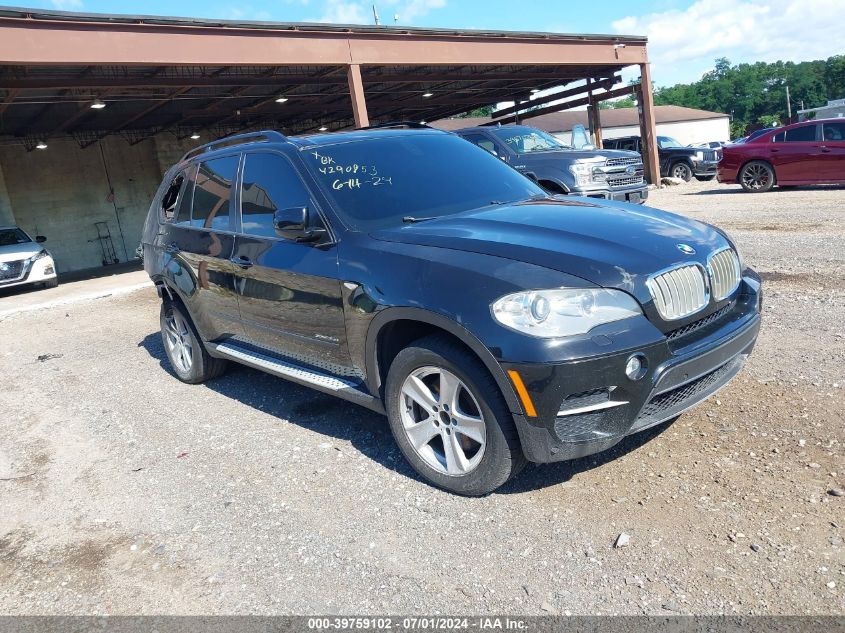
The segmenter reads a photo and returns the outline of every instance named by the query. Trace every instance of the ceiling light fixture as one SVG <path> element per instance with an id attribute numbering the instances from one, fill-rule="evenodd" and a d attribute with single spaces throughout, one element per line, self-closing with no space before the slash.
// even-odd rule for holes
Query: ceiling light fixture
<path id="1" fill-rule="evenodd" d="M 425 98 L 429 98 L 433 96 L 434 96 L 432 92 L 426 92 L 425 94 L 424 92 L 422 96 Z"/>
<path id="2" fill-rule="evenodd" d="M 275 99 L 276 103 L 284 103 L 288 101 L 289 99 L 286 97 L 281 96 Z"/>
<path id="3" fill-rule="evenodd" d="M 530 91 L 532 94 L 540 92 L 540 89 L 534 88 L 533 87 Z"/>
<path id="4" fill-rule="evenodd" d="M 329 129 L 325 126 L 321 126 L 319 129 L 319 131 L 324 132 L 328 130 Z"/>
<path id="5" fill-rule="evenodd" d="M 36 149 L 42 150 L 47 149 L 48 145 L 44 141 L 40 141 L 35 145 Z"/>
<path id="6" fill-rule="evenodd" d="M 99 99 L 95 99 L 90 106 L 93 109 L 102 109 L 106 107 L 106 103 L 102 101 Z"/>
<path id="7" fill-rule="evenodd" d="M 191 134 L 190 137 L 192 140 L 196 140 L 200 139 L 200 134 L 195 132 L 196 133 Z"/>

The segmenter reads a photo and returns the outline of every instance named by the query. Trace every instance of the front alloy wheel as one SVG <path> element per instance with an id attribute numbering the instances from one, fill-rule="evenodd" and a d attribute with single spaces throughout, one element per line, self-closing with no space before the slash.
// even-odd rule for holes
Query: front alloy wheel
<path id="1" fill-rule="evenodd" d="M 672 177 L 688 182 L 692 179 L 693 175 L 692 170 L 688 164 L 683 162 L 679 162 L 672 167 L 671 174 Z"/>
<path id="2" fill-rule="evenodd" d="M 438 472 L 451 476 L 465 475 L 475 469 L 483 457 L 486 444 L 486 425 L 479 403 L 468 387 L 453 373 L 441 367 L 426 366 L 416 370 L 407 377 L 402 386 L 400 412 L 405 433 L 413 449 L 425 463 Z"/>
<path id="3" fill-rule="evenodd" d="M 434 334 L 413 342 L 396 355 L 389 367 L 385 387 L 385 406 L 392 434 L 407 461 L 421 476 L 438 487 L 462 495 L 484 495 L 498 488 L 526 464 L 520 445 L 514 418 L 495 379 L 476 355 L 458 341 L 446 335 Z"/>

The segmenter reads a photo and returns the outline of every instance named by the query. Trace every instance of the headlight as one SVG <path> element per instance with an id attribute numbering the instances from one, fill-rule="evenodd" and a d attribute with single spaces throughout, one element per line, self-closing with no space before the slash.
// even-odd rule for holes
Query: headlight
<path id="1" fill-rule="evenodd" d="M 579 186 L 585 186 L 597 182 L 605 182 L 607 177 L 601 166 L 593 162 L 591 163 L 575 163 L 568 168 L 575 177 L 576 181 Z"/>
<path id="2" fill-rule="evenodd" d="M 698 161 L 703 161 L 704 157 L 704 155 L 703 151 L 697 151 L 695 154 L 695 159 Z"/>
<path id="3" fill-rule="evenodd" d="M 43 249 L 31 257 L 27 260 L 31 263 L 33 263 L 38 260 L 49 256 L 49 252 L 45 249 Z"/>
<path id="4" fill-rule="evenodd" d="M 642 311 L 636 300 L 625 292 L 607 289 L 583 289 L 561 288 L 555 289 L 519 292 L 500 297 L 491 307 L 494 318 L 504 326 L 532 336 L 544 338 L 564 337 L 587 333 L 596 326 L 640 315 Z"/>

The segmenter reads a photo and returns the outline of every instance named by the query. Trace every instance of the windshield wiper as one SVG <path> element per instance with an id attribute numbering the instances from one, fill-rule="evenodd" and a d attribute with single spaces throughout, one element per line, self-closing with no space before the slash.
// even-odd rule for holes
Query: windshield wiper
<path id="1" fill-rule="evenodd" d="M 421 217 L 405 216 L 402 219 L 403 223 L 409 223 L 411 224 L 415 223 L 424 222 L 430 220 L 436 219 L 438 216 Z"/>

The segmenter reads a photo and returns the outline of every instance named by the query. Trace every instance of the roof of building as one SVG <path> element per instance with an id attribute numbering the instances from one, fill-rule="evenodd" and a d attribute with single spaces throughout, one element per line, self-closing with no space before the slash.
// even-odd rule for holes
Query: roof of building
<path id="1" fill-rule="evenodd" d="M 524 120 L 524 124 L 550 132 L 569 131 L 575 124 L 588 125 L 586 110 L 568 110 L 536 116 Z M 696 121 L 729 117 L 727 114 L 671 105 L 661 105 L 654 108 L 656 124 L 665 123 Z M 603 128 L 625 127 L 639 125 L 637 108 L 601 109 L 601 123 Z M 489 123 L 491 119 L 483 117 L 442 119 L 432 125 L 441 129 L 452 130 Z"/>

